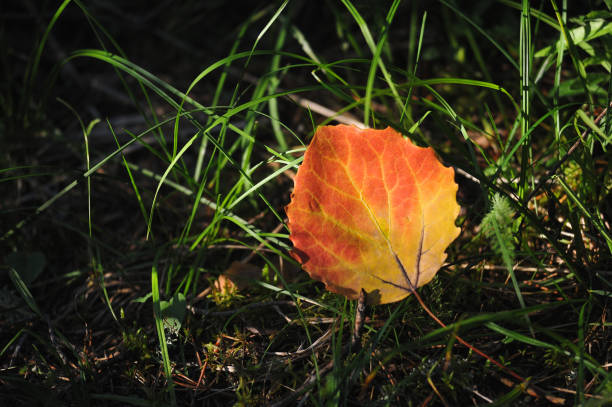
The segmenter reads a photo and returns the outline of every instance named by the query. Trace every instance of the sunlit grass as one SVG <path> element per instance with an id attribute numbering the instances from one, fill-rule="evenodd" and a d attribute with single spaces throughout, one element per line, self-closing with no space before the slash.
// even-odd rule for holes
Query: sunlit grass
<path id="1" fill-rule="evenodd" d="M 607 356 L 609 276 L 612 255 L 610 143 L 610 104 L 609 13 L 602 3 L 594 14 L 569 15 L 566 2 L 535 10 L 528 1 L 496 3 L 511 18 L 492 30 L 485 12 L 442 1 L 424 9 L 396 1 L 374 7 L 346 0 L 327 4 L 323 18 L 335 22 L 325 41 L 299 22 L 301 8 L 288 0 L 255 10 L 238 26 L 227 31 L 229 46 L 189 78 L 171 78 L 131 59 L 85 3 L 67 1 L 51 12 L 27 66 L 18 111 L 13 108 L 13 89 L 4 90 L 0 104 L 7 118 L 6 130 L 23 129 L 31 138 L 17 143 L 58 144 L 70 158 L 64 163 L 43 152 L 2 156 L 0 189 L 4 190 L 2 248 L 26 258 L 37 250 L 44 252 L 44 273 L 25 278 L 38 263 L 2 259 L 7 283 L 0 295 L 3 326 L 0 347 L 2 396 L 14 402 L 39 403 L 50 388 L 58 394 L 49 403 L 198 404 L 292 405 L 302 399 L 308 405 L 384 404 L 397 405 L 495 403 L 603 405 L 612 392 Z M 422 145 L 432 146 L 445 164 L 455 168 L 459 190 L 461 236 L 450 246 L 448 261 L 432 283 L 420 290 L 421 298 L 446 327 L 439 326 L 411 296 L 398 303 L 368 308 L 358 347 L 350 345 L 357 305 L 309 280 L 289 254 L 291 246 L 284 212 L 304 150 L 317 125 L 337 122 L 380 128 L 392 126 Z M 139 128 L 117 127 L 104 111 L 87 122 L 90 113 L 75 100 L 60 102 L 82 134 L 79 141 L 38 136 L 31 126 L 52 127 L 50 105 L 35 103 L 38 82 L 58 83 L 59 72 L 72 65 L 111 71 L 144 125 Z M 72 50 L 50 73 L 41 69 L 41 54 L 68 9 L 88 21 L 98 46 Z M 214 284 L 237 262 L 255 271 L 238 291 L 224 291 Z M 456 340 L 458 335 L 507 369 L 502 370 Z M 447 44 L 431 43 L 436 35 L 448 35 Z M 102 131 L 108 142 L 91 139 L 95 130 Z M 198 49 L 176 40 L 189 53 Z"/>

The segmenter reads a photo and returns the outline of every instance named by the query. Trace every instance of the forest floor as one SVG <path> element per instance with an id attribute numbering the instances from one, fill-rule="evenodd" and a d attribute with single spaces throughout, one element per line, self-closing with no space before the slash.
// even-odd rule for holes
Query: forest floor
<path id="1" fill-rule="evenodd" d="M 462 405 L 609 405 L 612 401 L 612 343 L 608 305 L 612 297 L 612 120 L 611 106 L 612 14 L 609 1 L 572 2 L 564 12 L 565 1 L 541 2 L 481 1 L 460 9 L 454 2 L 300 1 L 207 2 L 34 1 L 4 3 L 0 19 L 0 221 L 0 399 L 7 405 L 90 406 L 363 405 L 449 406 Z M 454 169 L 461 209 L 455 224 L 460 230 L 434 280 L 399 302 L 368 306 L 329 291 L 303 271 L 292 255 L 286 211 L 304 152 L 319 125 L 345 124 L 382 129 L 390 126 L 420 146 L 432 147 L 440 161 Z"/>

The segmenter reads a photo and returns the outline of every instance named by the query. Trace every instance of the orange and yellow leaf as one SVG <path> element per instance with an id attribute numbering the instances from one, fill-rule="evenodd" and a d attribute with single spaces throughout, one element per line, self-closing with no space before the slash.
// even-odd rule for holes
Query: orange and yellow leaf
<path id="1" fill-rule="evenodd" d="M 446 259 L 445 249 L 458 235 L 460 229 L 454 225 L 459 209 L 456 199 L 457 185 L 454 181 L 454 170 L 441 165 L 432 148 L 419 148 L 390 127 L 384 130 L 362 129 L 353 126 L 339 125 L 318 128 L 295 178 L 295 185 L 291 201 L 286 210 L 289 220 L 290 238 L 294 246 L 292 254 L 312 277 L 325 283 L 328 289 L 353 299 L 357 298 L 362 288 L 367 292 L 369 303 L 387 303 L 400 300 L 432 279 Z"/>

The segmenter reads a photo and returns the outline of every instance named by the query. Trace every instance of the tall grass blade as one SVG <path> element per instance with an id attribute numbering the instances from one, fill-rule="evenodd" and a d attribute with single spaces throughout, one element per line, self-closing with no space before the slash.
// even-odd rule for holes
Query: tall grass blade
<path id="1" fill-rule="evenodd" d="M 26 104 L 30 103 L 30 96 L 34 85 L 34 81 L 37 76 L 41 57 L 48 40 L 49 34 L 64 11 L 69 4 L 71 0 L 64 0 L 58 7 L 50 21 L 46 27 L 42 37 L 36 49 L 31 65 L 29 65 L 29 69 L 25 74 L 25 94 L 22 101 L 23 102 L 21 108 L 23 114 L 18 117 L 24 117 L 27 123 L 27 108 Z"/>
<path id="2" fill-rule="evenodd" d="M 529 0 L 522 0 L 522 5 L 520 25 L 519 56 L 519 70 L 521 81 L 521 106 L 520 125 L 521 135 L 527 135 L 529 128 L 530 105 L 531 93 L 530 79 L 531 65 L 531 36 L 530 9 Z M 526 136 L 522 143 L 521 169 L 518 188 L 518 196 L 522 200 L 527 196 L 527 183 L 529 178 L 531 165 L 530 164 L 532 158 L 531 143 L 530 137 Z"/>
<path id="3" fill-rule="evenodd" d="M 382 34 L 376 45 L 370 65 L 366 87 L 364 102 L 364 123 L 366 127 L 368 127 L 371 105 L 372 92 L 375 76 L 381 57 L 382 49 L 386 42 L 390 25 L 394 17 L 400 2 L 400 0 L 394 0 L 394 1 L 389 10 L 386 19 L 386 24 L 382 29 Z"/>
<path id="4" fill-rule="evenodd" d="M 562 153 L 559 147 L 561 139 L 561 125 L 560 112 L 558 108 L 559 104 L 559 95 L 561 80 L 562 65 L 564 56 L 565 42 L 564 36 L 562 30 L 559 33 L 559 39 L 557 43 L 557 55 L 555 65 L 555 75 L 553 93 L 553 107 L 555 108 L 553 116 L 554 129 L 555 133 L 555 139 L 557 146 L 557 152 L 559 158 L 562 154 Z M 566 24 L 567 20 L 567 0 L 562 0 L 562 7 L 563 9 L 560 17 L 563 24 Z"/>
<path id="5" fill-rule="evenodd" d="M 42 318 L 43 316 L 31 292 L 17 271 L 11 267 L 8 268 L 9 276 L 15 287 L 21 296 L 32 311 L 40 317 Z"/>
<path id="6" fill-rule="evenodd" d="M 377 45 L 374 40 L 367 24 L 350 0 L 342 0 L 342 2 L 348 10 L 358 25 L 367 44 L 388 86 L 392 93 L 395 102 L 400 112 L 403 110 L 403 105 L 395 84 L 392 79 L 383 61 L 380 57 L 380 51 L 377 52 Z M 394 0 L 387 16 L 387 26 L 389 25 L 399 4 L 399 0 Z M 364 115 L 364 122 L 367 126 L 369 115 Z M 370 109 L 370 106 L 364 106 L 364 108 Z M 376 60 L 376 55 L 378 53 L 379 57 Z M 381 47 L 385 43 L 380 43 Z"/>
<path id="7" fill-rule="evenodd" d="M 176 406 L 176 398 L 172 373 L 171 361 L 169 356 L 164 324 L 160 303 L 160 296 L 157 267 L 159 254 L 162 251 L 158 251 L 158 255 L 153 264 L 151 271 L 151 288 L 153 307 L 154 317 L 162 359 L 164 371 L 167 382 L 167 387 L 170 397 L 170 402 L 172 406 Z"/>

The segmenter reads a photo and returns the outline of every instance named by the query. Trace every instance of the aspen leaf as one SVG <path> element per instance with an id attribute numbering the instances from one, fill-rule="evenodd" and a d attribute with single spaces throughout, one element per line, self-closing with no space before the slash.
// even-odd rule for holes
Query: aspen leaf
<path id="1" fill-rule="evenodd" d="M 323 282 L 328 290 L 344 295 L 351 299 L 357 298 L 362 288 L 366 291 L 368 303 L 374 304 L 398 301 L 432 279 L 446 259 L 445 249 L 460 233 L 454 222 L 460 209 L 456 201 L 457 185 L 454 181 L 454 171 L 440 163 L 432 149 L 418 147 L 391 128 L 382 130 L 362 129 L 353 126 L 339 125 L 318 128 L 294 180 L 295 185 L 290 204 L 286 207 L 290 237 L 294 247 L 291 254 L 313 278 Z"/>

